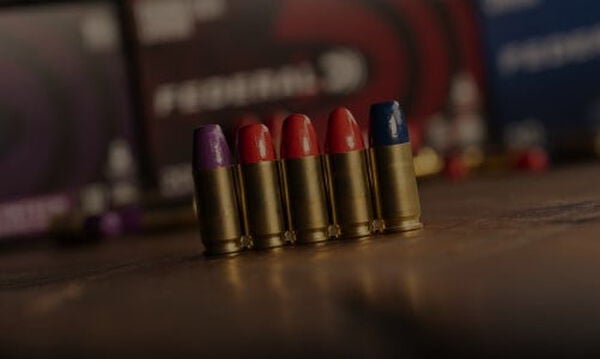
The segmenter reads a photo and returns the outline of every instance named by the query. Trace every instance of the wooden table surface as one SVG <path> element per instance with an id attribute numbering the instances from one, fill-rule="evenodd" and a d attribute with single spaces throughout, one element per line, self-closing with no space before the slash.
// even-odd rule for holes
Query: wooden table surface
<path id="1" fill-rule="evenodd" d="M 203 248 L 194 230 L 134 238 L 116 238 L 97 245 L 71 248 L 43 247 L 4 249 L 0 252 L 0 357 L 202 357 L 304 357 L 308 356 L 359 357 L 432 357 L 441 352 L 502 357 L 532 354 L 569 357 L 600 354 L 600 166 L 596 163 L 557 169 L 542 175 L 522 174 L 482 177 L 458 183 L 436 180 L 420 184 L 425 230 L 409 235 L 380 236 L 361 241 L 333 242 L 325 246 L 288 248 L 273 252 L 249 253 L 233 258 L 207 260 L 201 255 Z"/>

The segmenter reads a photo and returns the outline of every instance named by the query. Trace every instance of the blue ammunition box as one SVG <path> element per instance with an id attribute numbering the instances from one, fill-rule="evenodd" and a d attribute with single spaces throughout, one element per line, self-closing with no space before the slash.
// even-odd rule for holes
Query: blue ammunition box
<path id="1" fill-rule="evenodd" d="M 600 0 L 476 0 L 481 20 L 486 58 L 489 90 L 490 124 L 494 138 L 508 147 L 545 144 L 555 154 L 560 154 L 587 146 L 586 150 L 592 150 L 592 140 L 597 139 L 600 127 Z"/>

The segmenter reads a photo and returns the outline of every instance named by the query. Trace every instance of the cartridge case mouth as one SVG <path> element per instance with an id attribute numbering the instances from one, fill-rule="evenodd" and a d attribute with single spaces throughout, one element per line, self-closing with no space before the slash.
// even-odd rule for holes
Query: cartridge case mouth
<path id="1" fill-rule="evenodd" d="M 196 189 L 195 204 L 201 239 L 206 249 L 206 255 L 214 255 L 238 252 L 243 250 L 241 222 L 235 183 L 233 167 L 219 167 L 221 168 L 194 171 L 194 180 Z"/>
<path id="2" fill-rule="evenodd" d="M 382 224 L 382 229 L 384 233 L 398 232 L 416 230 L 423 228 L 420 218 L 421 214 L 420 203 L 414 168 L 414 163 L 410 143 L 402 143 L 404 144 L 374 147 L 370 149 L 371 162 L 373 177 L 373 183 L 377 216 Z"/>
<path id="3" fill-rule="evenodd" d="M 362 150 L 344 153 L 330 154 L 326 156 L 326 163 L 329 191 L 334 225 L 339 228 L 339 238 L 354 238 L 367 236 L 373 234 L 373 224 L 374 216 L 367 151 Z"/>
<path id="4" fill-rule="evenodd" d="M 287 239 L 285 218 L 278 165 L 278 161 L 263 161 L 251 164 L 245 164 L 240 166 L 241 192 L 243 196 L 245 222 L 247 225 L 247 233 L 252 239 L 254 248 L 261 249 L 272 248 L 284 245 Z"/>
<path id="5" fill-rule="evenodd" d="M 282 162 L 284 196 L 288 219 L 288 225 L 294 235 L 296 243 L 311 243 L 325 241 L 329 238 L 329 230 L 330 222 L 324 173 L 323 168 L 322 156 L 309 156 L 304 158 L 287 159 Z"/>

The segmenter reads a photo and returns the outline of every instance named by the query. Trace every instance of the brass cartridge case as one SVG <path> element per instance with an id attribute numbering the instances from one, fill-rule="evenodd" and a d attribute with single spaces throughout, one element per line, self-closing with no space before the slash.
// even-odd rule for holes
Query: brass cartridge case
<path id="1" fill-rule="evenodd" d="M 340 238 L 350 238 L 367 236 L 373 233 L 373 223 L 374 215 L 369 178 L 369 169 L 366 149 L 344 153 L 330 154 L 326 156 L 326 166 L 328 178 L 330 201 L 332 209 L 332 221 L 339 231 Z"/>
<path id="2" fill-rule="evenodd" d="M 206 248 L 206 255 L 214 255 L 240 252 L 243 248 L 242 230 L 234 177 L 234 167 L 221 167 L 216 169 L 204 170 L 194 170 L 194 176 L 196 191 L 195 204 L 199 225 L 201 238 Z"/>
<path id="3" fill-rule="evenodd" d="M 249 235 L 253 242 L 253 246 L 258 249 L 264 249 L 278 247 L 285 244 L 287 237 L 284 211 L 280 180 L 277 161 L 263 161 L 261 162 L 241 165 L 241 187 L 244 198 L 245 208 L 244 213 Z"/>
<path id="4" fill-rule="evenodd" d="M 384 232 L 394 232 L 415 230 L 423 227 L 420 221 L 421 213 L 419 195 L 416 180 L 413 157 L 410 142 L 401 144 L 370 148 L 371 162 L 373 169 L 374 187 L 377 217 L 381 221 Z"/>
<path id="5" fill-rule="evenodd" d="M 294 233 L 295 239 L 298 243 L 313 243 L 328 240 L 330 225 L 322 160 L 322 156 L 310 156 L 301 158 L 287 159 L 282 161 L 283 166 L 284 190 L 287 208 L 290 230 Z"/>

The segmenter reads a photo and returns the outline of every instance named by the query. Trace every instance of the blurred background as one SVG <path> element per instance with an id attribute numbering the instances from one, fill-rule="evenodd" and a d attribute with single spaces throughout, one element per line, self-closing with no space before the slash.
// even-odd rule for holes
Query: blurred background
<path id="1" fill-rule="evenodd" d="M 47 232 L 83 232 L 101 235 L 194 223 L 190 205 L 193 192 L 190 162 L 192 129 L 204 123 L 221 123 L 231 137 L 238 124 L 253 119 L 276 124 L 289 112 L 302 112 L 311 116 L 322 139 L 328 113 L 336 106 L 347 106 L 365 129 L 371 102 L 397 98 L 408 115 L 418 177 L 440 177 L 454 182 L 482 172 L 543 171 L 550 165 L 599 158 L 600 143 L 600 2 L 592 0 L 235 0 L 155 0 L 97 1 L 2 1 L 0 11 L 0 239 L 4 241 L 46 237 Z M 170 215 L 147 215 L 168 207 Z"/>

